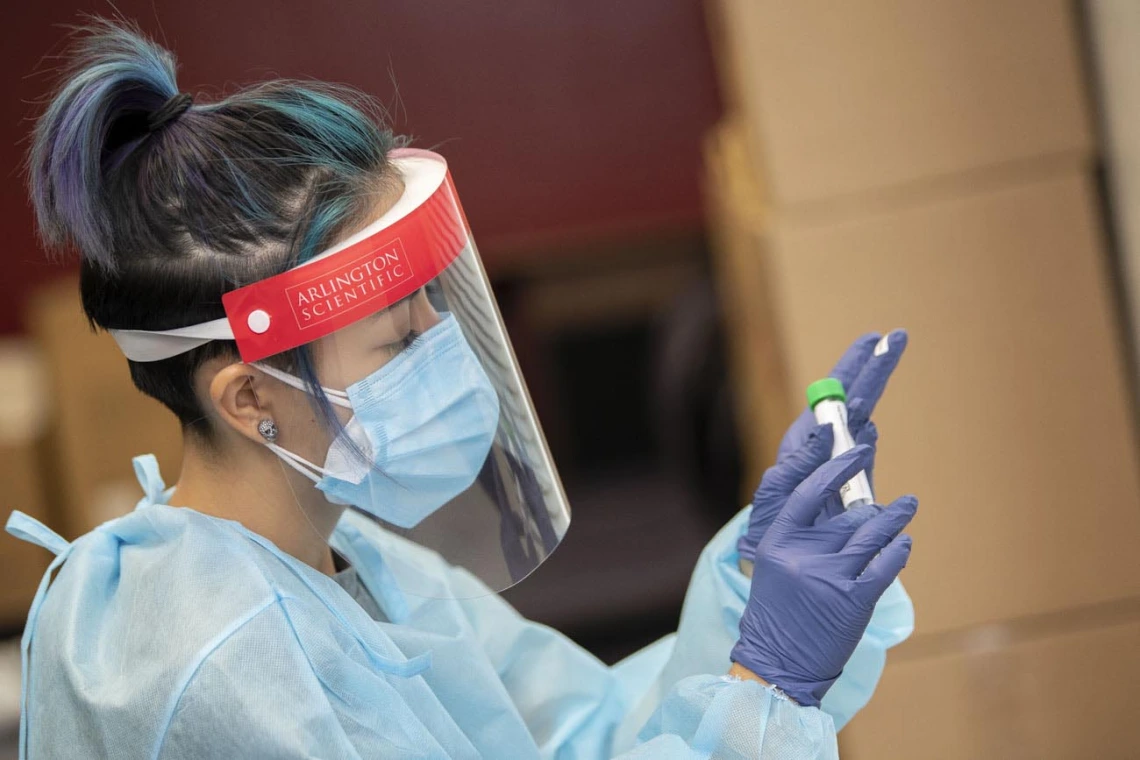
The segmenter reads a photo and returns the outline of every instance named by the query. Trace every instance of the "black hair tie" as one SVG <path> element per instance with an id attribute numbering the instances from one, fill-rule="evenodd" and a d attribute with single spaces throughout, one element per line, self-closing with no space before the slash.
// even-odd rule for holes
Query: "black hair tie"
<path id="1" fill-rule="evenodd" d="M 149 115 L 147 125 L 149 131 L 154 132 L 158 130 L 177 119 L 190 108 L 193 102 L 193 97 L 187 93 L 179 93 L 169 99 L 156 111 Z"/>

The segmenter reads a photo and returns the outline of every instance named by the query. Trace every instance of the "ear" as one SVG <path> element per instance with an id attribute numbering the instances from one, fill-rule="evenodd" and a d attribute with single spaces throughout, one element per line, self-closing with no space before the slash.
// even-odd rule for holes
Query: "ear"
<path id="1" fill-rule="evenodd" d="M 265 418 L 276 419 L 273 394 L 269 390 L 266 376 L 246 364 L 236 362 L 227 365 L 214 374 L 209 386 L 209 395 L 215 411 L 224 422 L 241 435 L 259 444 L 265 442 L 258 430 L 258 423 Z"/>

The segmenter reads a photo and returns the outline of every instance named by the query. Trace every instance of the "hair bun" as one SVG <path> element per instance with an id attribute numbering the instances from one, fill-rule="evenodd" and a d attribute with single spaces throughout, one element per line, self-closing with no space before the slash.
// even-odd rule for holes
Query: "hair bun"
<path id="1" fill-rule="evenodd" d="M 177 119 L 193 105 L 193 97 L 187 93 L 179 93 L 165 102 L 160 108 L 148 117 L 147 124 L 149 131 L 154 132 Z"/>
<path id="2" fill-rule="evenodd" d="M 36 125 L 29 161 L 29 182 L 42 240 L 50 247 L 72 247 L 91 263 L 113 270 L 118 266 L 112 254 L 112 214 L 108 207 L 112 175 L 122 167 L 126 158 L 157 128 L 180 115 L 189 107 L 188 96 L 181 98 L 175 80 L 175 63 L 171 54 L 147 38 L 135 27 L 97 19 L 76 36 L 57 90 Z"/>

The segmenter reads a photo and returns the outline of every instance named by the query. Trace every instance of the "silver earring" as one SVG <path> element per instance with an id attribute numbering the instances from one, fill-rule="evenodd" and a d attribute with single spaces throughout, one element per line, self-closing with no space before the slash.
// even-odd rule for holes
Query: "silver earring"
<path id="1" fill-rule="evenodd" d="M 272 419 L 266 418 L 259 421 L 257 428 L 259 433 L 267 442 L 271 443 L 275 442 L 278 436 L 279 432 L 277 425 Z"/>

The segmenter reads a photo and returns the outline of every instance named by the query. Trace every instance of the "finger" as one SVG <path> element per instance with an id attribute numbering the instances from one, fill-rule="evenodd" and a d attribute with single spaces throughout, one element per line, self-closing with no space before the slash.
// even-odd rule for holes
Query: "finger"
<path id="1" fill-rule="evenodd" d="M 864 601 L 872 604 L 878 600 L 907 564 L 911 553 L 912 537 L 903 533 L 890 542 L 869 564 L 861 576 L 854 581 L 854 592 L 862 597 Z"/>
<path id="2" fill-rule="evenodd" d="M 814 413 L 809 409 L 805 408 L 785 433 L 779 445 L 776 462 L 780 463 L 802 446 L 811 430 L 816 424 Z"/>
<path id="3" fill-rule="evenodd" d="M 849 386 L 845 386 L 849 398 L 859 398 L 865 403 L 867 417 L 871 416 L 885 389 L 892 374 L 897 367 L 908 344 L 908 335 L 905 330 L 895 330 L 890 333 L 873 351 Z"/>
<path id="4" fill-rule="evenodd" d="M 768 469 L 765 473 L 753 496 L 748 528 L 738 541 L 738 551 L 743 559 L 752 560 L 756 546 L 773 523 L 796 486 L 816 469 L 830 458 L 833 442 L 833 429 L 828 425 L 815 426 L 803 444 L 785 460 Z"/>
<path id="5" fill-rule="evenodd" d="M 828 499 L 838 493 L 839 488 L 859 471 L 867 468 L 873 460 L 873 450 L 865 445 L 856 447 L 825 463 L 817 469 L 805 480 L 797 486 L 788 500 L 781 514 L 794 525 L 805 527 L 812 525 L 816 517 L 825 505 Z"/>
<path id="6" fill-rule="evenodd" d="M 834 440 L 834 432 L 831 425 L 820 425 L 815 427 L 804 443 L 783 461 L 778 463 L 766 471 L 754 495 L 753 502 L 754 506 L 767 499 L 779 498 L 781 502 L 804 480 L 830 458 Z"/>
<path id="7" fill-rule="evenodd" d="M 910 495 L 897 500 L 871 519 L 859 526 L 840 553 L 843 560 L 840 567 L 852 578 L 856 578 L 865 570 L 874 557 L 878 554 L 900 534 L 911 521 L 918 507 L 918 500 Z"/>
<path id="8" fill-rule="evenodd" d="M 832 370 L 829 376 L 839 380 L 846 390 L 851 386 L 872 354 L 881 337 L 879 333 L 868 333 L 857 339 L 847 350 Z"/>
<path id="9" fill-rule="evenodd" d="M 847 544 L 854 532 L 867 522 L 883 512 L 883 508 L 873 504 L 862 504 L 851 509 L 846 510 L 830 519 L 827 524 L 837 533 L 842 534 L 842 542 L 838 548 L 841 548 Z"/>
<path id="10" fill-rule="evenodd" d="M 858 433 L 854 434 L 856 444 L 866 445 L 876 449 L 879 438 L 879 434 L 876 426 L 873 421 L 866 420 L 862 425 Z"/>
<path id="11" fill-rule="evenodd" d="M 826 501 L 824 509 L 815 517 L 814 525 L 819 525 L 847 512 L 839 496 L 834 496 Z M 877 429 L 872 436 L 866 441 L 857 440 L 856 444 L 864 443 L 870 445 L 874 448 L 877 442 Z M 873 492 L 873 483 L 872 474 L 874 466 L 872 458 L 872 463 L 865 471 L 868 478 L 868 484 Z"/>
<path id="12" fill-rule="evenodd" d="M 842 550 L 856 530 L 882 512 L 882 508 L 872 504 L 862 504 L 845 511 L 839 503 L 839 513 L 829 519 L 816 519 L 815 526 L 825 525 L 825 529 L 816 532 L 815 538 L 819 550 L 824 553 L 836 554 Z M 838 503 L 838 498 L 829 499 L 829 508 L 832 503 Z"/>
<path id="13" fill-rule="evenodd" d="M 877 457 L 877 445 L 879 438 L 879 433 L 877 427 L 873 421 L 868 420 L 863 426 L 855 437 L 856 444 L 866 445 L 870 446 L 874 449 Z M 866 474 L 872 494 L 874 493 L 874 469 L 873 465 L 866 470 Z"/>
<path id="14" fill-rule="evenodd" d="M 847 402 L 848 420 L 848 428 L 853 437 L 858 435 L 859 431 L 864 427 L 869 420 L 870 414 L 868 409 L 868 405 L 864 399 L 857 397 L 849 397 Z"/>
<path id="15" fill-rule="evenodd" d="M 813 524 L 817 526 L 826 522 L 847 512 L 842 503 L 840 497 L 835 496 L 828 499 L 825 503 L 824 507 L 814 520 Z"/>

